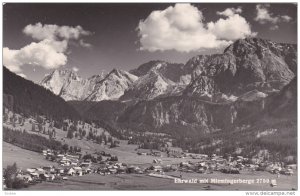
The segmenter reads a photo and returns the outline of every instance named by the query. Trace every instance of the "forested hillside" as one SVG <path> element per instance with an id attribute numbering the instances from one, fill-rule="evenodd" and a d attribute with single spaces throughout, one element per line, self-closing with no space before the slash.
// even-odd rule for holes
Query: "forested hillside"
<path id="1" fill-rule="evenodd" d="M 4 106 L 9 106 L 13 108 L 14 112 L 21 113 L 25 115 L 44 115 L 48 117 L 53 119 L 60 120 L 65 118 L 78 119 L 79 117 L 78 112 L 60 97 L 55 95 L 50 91 L 36 84 L 31 81 L 25 79 L 9 71 L 7 68 L 3 67 L 3 78 Z"/>

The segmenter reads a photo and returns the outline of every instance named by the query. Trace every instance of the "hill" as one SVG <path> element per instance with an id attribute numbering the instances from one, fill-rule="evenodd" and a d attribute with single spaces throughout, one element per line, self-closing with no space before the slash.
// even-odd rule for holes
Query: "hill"
<path id="1" fill-rule="evenodd" d="M 4 105 L 11 105 L 14 112 L 21 113 L 28 116 L 31 115 L 33 116 L 38 115 L 44 115 L 50 118 L 60 120 L 67 118 L 74 119 L 79 119 L 80 117 L 76 110 L 66 102 L 60 97 L 54 94 L 50 91 L 36 84 L 31 81 L 25 79 L 11 72 L 5 67 L 3 67 L 3 90 L 5 99 L 4 100 Z M 8 102 L 5 100 L 11 100 Z"/>

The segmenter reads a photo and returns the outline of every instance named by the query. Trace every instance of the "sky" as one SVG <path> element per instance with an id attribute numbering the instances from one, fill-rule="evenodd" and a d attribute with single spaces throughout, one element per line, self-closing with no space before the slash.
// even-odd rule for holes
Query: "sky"
<path id="1" fill-rule="evenodd" d="M 164 60 L 170 62 L 185 63 L 189 58 L 201 54 L 221 53 L 225 48 L 236 40 L 251 37 L 257 37 L 271 40 L 276 42 L 297 43 L 297 4 L 281 4 L 275 3 L 267 4 L 245 3 L 194 3 L 190 4 L 140 3 L 90 3 L 82 4 L 45 3 L 41 4 L 35 3 L 6 3 L 3 7 L 3 64 L 12 71 L 30 80 L 37 82 L 41 81 L 44 76 L 55 69 L 64 68 L 72 69 L 85 78 L 104 72 L 108 72 L 115 68 L 127 71 L 136 68 L 140 65 L 151 60 Z"/>

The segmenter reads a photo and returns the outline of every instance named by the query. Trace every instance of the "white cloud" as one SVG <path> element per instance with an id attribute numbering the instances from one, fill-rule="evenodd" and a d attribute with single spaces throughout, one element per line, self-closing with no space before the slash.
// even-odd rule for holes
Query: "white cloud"
<path id="1" fill-rule="evenodd" d="M 233 40 L 247 38 L 245 37 L 251 36 L 255 36 L 256 34 L 251 31 L 251 29 L 250 25 L 246 20 L 245 18 L 237 14 L 234 14 L 229 16 L 225 19 L 222 19 L 222 18 L 215 22 L 211 22 L 207 24 L 208 30 L 218 37 L 216 38 L 218 39 Z"/>
<path id="2" fill-rule="evenodd" d="M 23 32 L 27 35 L 32 37 L 33 39 L 40 40 L 48 39 L 55 40 L 60 39 L 58 38 L 69 40 L 69 39 L 73 39 L 77 40 L 78 38 L 82 36 L 86 36 L 91 34 L 91 32 L 85 30 L 80 26 L 73 27 L 67 26 L 60 26 L 51 24 L 47 24 L 43 25 L 41 23 L 37 23 L 34 25 L 31 24 L 26 26 L 23 30 Z"/>
<path id="3" fill-rule="evenodd" d="M 237 7 L 239 8 L 228 8 L 221 12 L 219 10 L 217 13 L 218 15 L 229 16 L 234 16 L 232 15 L 242 13 L 242 11 L 241 7 Z"/>
<path id="4" fill-rule="evenodd" d="M 260 4 L 256 5 L 257 14 L 255 18 L 255 20 L 262 24 L 266 24 L 264 23 L 269 22 L 276 24 L 275 23 L 279 22 L 279 17 L 275 16 L 274 17 L 272 12 L 271 14 L 268 9 L 270 6 L 269 4 L 261 5 L 263 4 Z"/>
<path id="5" fill-rule="evenodd" d="M 79 45 L 86 48 L 90 48 L 93 46 L 91 44 L 87 43 L 82 40 L 79 40 Z"/>
<path id="6" fill-rule="evenodd" d="M 281 16 L 282 21 L 287 22 L 291 21 L 293 19 L 291 17 L 287 15 L 282 15 L 284 16 Z"/>
<path id="7" fill-rule="evenodd" d="M 7 68 L 16 73 L 21 74 L 22 68 L 25 65 L 38 66 L 42 67 L 46 69 L 55 69 L 61 67 L 67 63 L 67 54 L 69 54 L 68 47 L 70 40 L 78 41 L 79 45 L 86 47 L 91 47 L 91 45 L 85 42 L 80 38 L 83 36 L 92 34 L 90 32 L 85 30 L 80 26 L 72 27 L 68 26 L 48 25 L 49 24 L 43 25 L 40 23 L 33 25 L 28 25 L 23 29 L 23 33 L 30 36 L 39 42 L 33 42 L 17 50 L 13 50 L 8 48 L 7 47 L 3 48 L 3 63 Z"/>
<path id="8" fill-rule="evenodd" d="M 79 70 L 79 68 L 78 68 L 74 66 L 73 68 L 72 66 L 72 70 L 75 72 L 78 72 Z"/>
<path id="9" fill-rule="evenodd" d="M 4 48 L 3 49 L 3 63 L 10 71 L 15 72 L 20 72 L 21 70 L 22 63 L 15 58 L 15 57 L 18 52 L 18 50 L 10 50 L 10 49 L 6 47 Z"/>
<path id="10" fill-rule="evenodd" d="M 270 30 L 275 30 L 279 29 L 279 26 L 278 25 L 274 25 L 270 27 Z"/>
<path id="11" fill-rule="evenodd" d="M 233 15 L 227 11 L 219 12 L 220 15 L 226 16 L 226 19 L 220 19 L 215 23 L 210 21 L 209 26 L 203 22 L 204 18 L 201 11 L 196 7 L 189 4 L 176 4 L 175 7 L 171 6 L 163 10 L 154 11 L 144 20 L 140 21 L 137 28 L 140 40 L 141 50 L 157 51 L 172 50 L 176 50 L 182 52 L 197 51 L 201 49 L 209 49 L 223 47 L 229 45 L 235 39 L 245 38 L 245 37 L 254 35 L 251 31 L 249 23 L 241 16 L 234 13 L 240 13 L 242 12 L 241 8 L 231 9 Z M 230 30 L 229 25 L 233 25 Z"/>
<path id="12" fill-rule="evenodd" d="M 257 5 L 256 6 L 256 10 L 257 12 L 256 16 L 254 20 L 260 23 L 261 24 L 265 24 L 269 22 L 273 24 L 275 25 L 269 29 L 273 30 L 276 29 L 277 29 L 278 25 L 276 25 L 280 22 L 288 22 L 292 20 L 292 19 L 290 16 L 286 15 L 275 15 L 269 11 L 270 5 L 271 4 L 259 4 Z"/>
<path id="13" fill-rule="evenodd" d="M 67 60 L 67 56 L 63 53 L 66 49 L 66 42 L 62 41 L 63 42 L 57 42 L 48 40 L 44 40 L 38 43 L 34 42 L 18 50 L 11 50 L 8 48 L 3 48 L 3 57 L 4 65 L 12 71 L 15 72 L 20 72 L 22 66 L 27 64 L 29 65 L 42 67 L 46 69 L 54 69 L 66 64 Z"/>

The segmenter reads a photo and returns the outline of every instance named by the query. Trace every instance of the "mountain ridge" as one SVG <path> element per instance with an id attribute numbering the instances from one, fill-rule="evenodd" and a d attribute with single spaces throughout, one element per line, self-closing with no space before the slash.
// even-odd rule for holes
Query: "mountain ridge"
<path id="1" fill-rule="evenodd" d="M 185 64 L 179 63 L 170 63 L 161 60 L 149 61 L 128 72 L 115 69 L 105 76 L 101 75 L 94 81 L 92 80 L 93 76 L 86 80 L 82 79 L 75 74 L 70 76 L 73 80 L 60 83 L 56 86 L 54 81 L 53 87 L 49 82 L 44 82 L 48 76 L 42 81 L 42 85 L 51 90 L 62 97 L 66 100 L 85 100 L 89 101 L 116 100 L 155 99 L 156 97 L 178 95 L 195 96 L 203 100 L 220 101 L 235 101 L 239 97 L 250 91 L 257 90 L 267 95 L 275 91 L 279 91 L 295 77 L 297 68 L 296 61 L 296 45 L 292 44 L 282 44 L 258 38 L 245 38 L 237 41 L 225 48 L 223 54 L 199 55 L 191 58 Z M 115 77 L 110 78 L 106 76 L 111 75 L 112 73 Z M 102 83 L 110 85 L 107 89 Z M 107 82 L 101 81 L 105 78 L 109 79 Z M 72 92 L 75 88 L 79 92 Z M 63 89 L 58 94 L 58 89 Z"/>
<path id="2" fill-rule="evenodd" d="M 117 98 L 123 94 L 123 92 L 128 86 L 128 85 L 138 78 L 136 76 L 132 75 L 127 72 L 114 69 L 106 75 L 102 73 L 100 74 L 94 75 L 86 79 L 84 79 L 77 75 L 77 73 L 67 69 L 63 69 L 59 70 L 55 70 L 50 74 L 45 77 L 40 83 L 40 85 L 50 90 L 55 94 L 60 96 L 66 100 L 66 101 L 75 100 L 99 101 L 112 98 L 112 99 Z M 113 90 L 113 86 L 108 86 L 106 85 L 112 82 L 115 86 L 119 85 L 119 92 L 111 93 L 108 97 L 105 93 L 108 91 Z"/>

